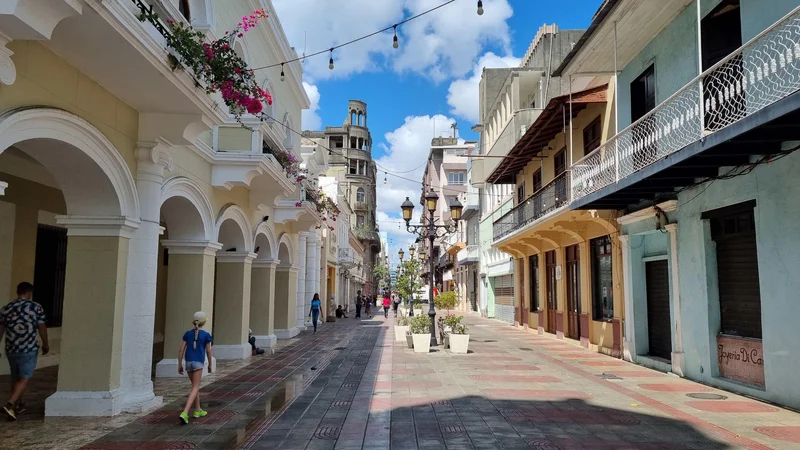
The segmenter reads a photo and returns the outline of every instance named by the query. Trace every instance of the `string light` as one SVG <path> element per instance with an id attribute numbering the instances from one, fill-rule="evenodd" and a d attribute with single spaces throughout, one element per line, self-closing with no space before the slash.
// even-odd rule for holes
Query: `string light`
<path id="1" fill-rule="evenodd" d="M 387 184 L 387 178 L 388 172 L 385 172 L 384 180 L 384 184 Z"/>
<path id="2" fill-rule="evenodd" d="M 281 63 L 281 67 L 280 80 L 283 81 L 285 80 L 284 65 L 284 63 Z"/>
<path id="3" fill-rule="evenodd" d="M 329 69 L 332 70 L 334 69 L 334 65 L 333 54 L 333 48 L 330 49 L 330 50 Z"/>
<path id="4" fill-rule="evenodd" d="M 394 28 L 393 47 L 393 48 L 397 49 L 399 47 L 399 43 L 397 33 L 397 26 L 395 23 Z"/>
<path id="5" fill-rule="evenodd" d="M 483 7 L 483 3 L 482 0 L 478 0 L 477 3 L 477 14 L 479 15 L 483 15 L 484 11 Z"/>

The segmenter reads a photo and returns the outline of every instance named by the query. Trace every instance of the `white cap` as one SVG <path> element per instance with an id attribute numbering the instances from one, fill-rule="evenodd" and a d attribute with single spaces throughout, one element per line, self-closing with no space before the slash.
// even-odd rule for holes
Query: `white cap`
<path id="1" fill-rule="evenodd" d="M 207 318 L 206 314 L 204 312 L 200 311 L 199 311 L 194 314 L 194 320 L 195 320 L 201 323 L 204 322 L 206 322 Z"/>

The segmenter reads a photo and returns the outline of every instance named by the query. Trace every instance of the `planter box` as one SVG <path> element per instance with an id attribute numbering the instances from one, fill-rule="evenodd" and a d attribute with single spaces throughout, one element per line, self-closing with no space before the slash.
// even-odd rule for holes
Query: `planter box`
<path id="1" fill-rule="evenodd" d="M 395 337 L 395 341 L 398 342 L 402 342 L 405 338 L 406 334 L 409 330 L 409 326 L 401 326 L 397 325 L 395 326 L 394 327 Z"/>
<path id="2" fill-rule="evenodd" d="M 449 348 L 449 334 L 443 334 L 443 345 L 445 349 Z"/>
<path id="3" fill-rule="evenodd" d="M 409 349 L 413 349 L 413 338 L 410 332 L 406 332 L 406 338 L 407 344 Z"/>
<path id="4" fill-rule="evenodd" d="M 431 336 L 429 332 L 425 334 L 412 334 L 414 353 L 429 353 L 430 349 Z"/>
<path id="5" fill-rule="evenodd" d="M 449 334 L 448 337 L 450 349 L 452 353 L 456 353 L 465 354 L 468 352 L 468 346 L 470 335 L 468 334 Z"/>

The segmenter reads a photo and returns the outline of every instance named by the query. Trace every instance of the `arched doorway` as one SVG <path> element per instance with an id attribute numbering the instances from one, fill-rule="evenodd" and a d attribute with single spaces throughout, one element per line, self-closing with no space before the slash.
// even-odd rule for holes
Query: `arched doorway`
<path id="1" fill-rule="evenodd" d="M 43 409 L 47 416 L 80 415 L 114 415 L 121 411 L 120 391 L 122 339 L 122 321 L 125 305 L 129 240 L 139 225 L 139 204 L 134 180 L 124 159 L 110 141 L 90 123 L 69 112 L 48 108 L 27 108 L 10 111 L 0 116 L 0 181 L 9 184 L 0 200 L 0 285 L 1 298 L 7 298 L 17 283 L 28 280 L 41 287 L 34 292 L 34 299 L 46 304 L 52 327 L 51 358 L 40 358 L 39 366 L 57 365 L 57 390 L 45 402 L 29 406 L 30 410 Z"/>
<path id="2" fill-rule="evenodd" d="M 255 234 L 255 244 L 254 253 L 258 254 L 252 265 L 251 282 L 250 325 L 253 335 L 256 339 L 256 345 L 261 348 L 269 348 L 275 346 L 277 339 L 275 332 L 275 292 L 276 270 L 279 262 L 276 258 L 277 254 L 277 244 L 273 228 L 266 222 L 262 222 L 257 226 Z"/>
<path id="3" fill-rule="evenodd" d="M 278 246 L 278 259 L 279 263 L 276 269 L 275 284 L 275 304 L 274 308 L 275 316 L 274 323 L 276 336 L 280 339 L 289 339 L 299 334 L 300 330 L 295 326 L 298 282 L 298 268 L 295 261 L 295 246 L 288 234 L 284 233 L 280 238 Z"/>

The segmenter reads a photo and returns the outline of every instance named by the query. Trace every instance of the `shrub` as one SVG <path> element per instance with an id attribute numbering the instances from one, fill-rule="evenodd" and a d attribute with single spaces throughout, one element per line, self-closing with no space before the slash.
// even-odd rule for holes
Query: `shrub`
<path id="1" fill-rule="evenodd" d="M 430 318 L 426 315 L 417 315 L 410 319 L 410 330 L 412 334 L 429 334 L 431 322 Z"/>
<path id="2" fill-rule="evenodd" d="M 447 315 L 444 319 L 444 325 L 450 327 L 452 334 L 467 334 L 468 328 L 460 322 L 463 320 L 463 316 Z"/>
<path id="3" fill-rule="evenodd" d="M 408 326 L 410 321 L 408 316 L 404 314 L 399 314 L 396 320 L 396 325 L 401 326 Z"/>
<path id="4" fill-rule="evenodd" d="M 456 292 L 452 291 L 442 292 L 442 293 L 434 299 L 434 304 L 437 309 L 443 309 L 449 311 L 455 308 L 458 304 L 458 300 Z"/>

